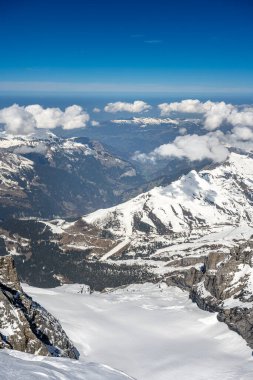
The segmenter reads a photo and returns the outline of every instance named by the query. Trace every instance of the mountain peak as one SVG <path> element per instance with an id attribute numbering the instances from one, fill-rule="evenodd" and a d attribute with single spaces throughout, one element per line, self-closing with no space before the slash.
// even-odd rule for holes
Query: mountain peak
<path id="1" fill-rule="evenodd" d="M 235 153 L 231 153 L 227 161 L 210 169 L 206 169 L 199 172 L 193 170 L 168 186 L 155 188 L 148 192 L 144 193 L 129 201 L 109 209 L 95 211 L 95 212 L 83 218 L 86 222 L 108 229 L 117 236 L 130 236 L 134 233 L 145 234 L 143 228 L 145 224 L 149 233 L 158 233 L 159 225 L 163 225 L 167 233 L 189 233 L 192 229 L 219 226 L 230 224 L 238 224 L 243 220 L 247 220 L 251 226 L 253 218 L 253 210 L 251 196 L 253 185 L 250 179 L 253 173 L 253 158 L 249 156 Z"/>

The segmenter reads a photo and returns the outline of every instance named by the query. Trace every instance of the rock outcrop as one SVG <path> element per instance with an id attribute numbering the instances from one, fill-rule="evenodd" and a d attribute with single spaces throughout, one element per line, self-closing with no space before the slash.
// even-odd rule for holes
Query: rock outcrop
<path id="1" fill-rule="evenodd" d="M 49 356 L 70 357 L 68 358 L 78 359 L 79 355 L 78 351 L 73 345 L 62 328 L 59 322 L 48 312 L 44 308 L 34 301 L 23 291 L 19 281 L 12 257 L 8 256 L 0 258 L 0 348 L 6 348 L 13 349 L 29 353 Z"/>
<path id="2" fill-rule="evenodd" d="M 253 349 L 253 241 L 248 241 L 247 243 L 241 244 L 227 253 L 210 252 L 208 256 L 204 259 L 204 264 L 198 268 L 192 267 L 185 269 L 181 267 L 181 270 L 174 271 L 167 276 L 166 280 L 168 285 L 175 285 L 180 287 L 189 291 L 191 299 L 201 308 L 208 311 L 218 313 L 217 317 L 219 321 L 225 322 L 230 328 L 240 334 L 247 342 L 249 346 Z"/>

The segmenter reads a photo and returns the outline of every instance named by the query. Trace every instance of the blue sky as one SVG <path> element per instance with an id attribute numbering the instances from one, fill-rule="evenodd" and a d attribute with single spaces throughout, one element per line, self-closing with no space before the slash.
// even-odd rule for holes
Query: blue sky
<path id="1" fill-rule="evenodd" d="M 57 0 L 47 1 L 12 0 L 4 2 L 0 0 L 0 30 L 1 36 L 0 63 L 0 91 L 52 91 L 67 92 L 71 91 L 150 92 L 224 92 L 253 93 L 253 2 L 249 0 L 173 0 L 139 1 Z"/>

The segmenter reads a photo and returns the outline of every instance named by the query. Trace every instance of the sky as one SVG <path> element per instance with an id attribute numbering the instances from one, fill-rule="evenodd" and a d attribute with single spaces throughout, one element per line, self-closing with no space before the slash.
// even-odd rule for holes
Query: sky
<path id="1" fill-rule="evenodd" d="M 92 0 L 40 0 L 36 1 L 24 0 L 0 0 L 0 29 L 1 37 L 0 64 L 0 92 L 31 92 L 35 91 L 67 93 L 72 92 L 122 92 L 157 93 L 168 92 L 253 93 L 253 0 L 173 0 L 140 1 Z"/>

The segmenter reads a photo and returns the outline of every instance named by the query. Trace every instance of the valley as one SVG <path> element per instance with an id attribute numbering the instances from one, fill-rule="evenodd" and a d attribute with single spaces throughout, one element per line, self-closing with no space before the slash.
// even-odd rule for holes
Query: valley
<path id="1" fill-rule="evenodd" d="M 110 208 L 98 210 L 75 220 L 56 219 L 46 220 L 35 218 L 6 219 L 0 223 L 2 255 L 13 255 L 21 281 L 33 286 L 50 287 L 74 283 L 82 283 L 90 286 L 92 290 L 101 291 L 126 285 L 149 282 L 157 283 L 161 281 L 188 291 L 191 299 L 202 309 L 218 313 L 218 319 L 240 334 L 253 349 L 253 337 L 251 326 L 253 316 L 252 283 L 252 246 L 253 218 L 252 191 L 253 158 L 250 154 L 232 151 L 228 159 L 223 163 L 214 165 L 197 172 L 193 170 L 168 186 L 155 188 L 126 202 Z"/>

